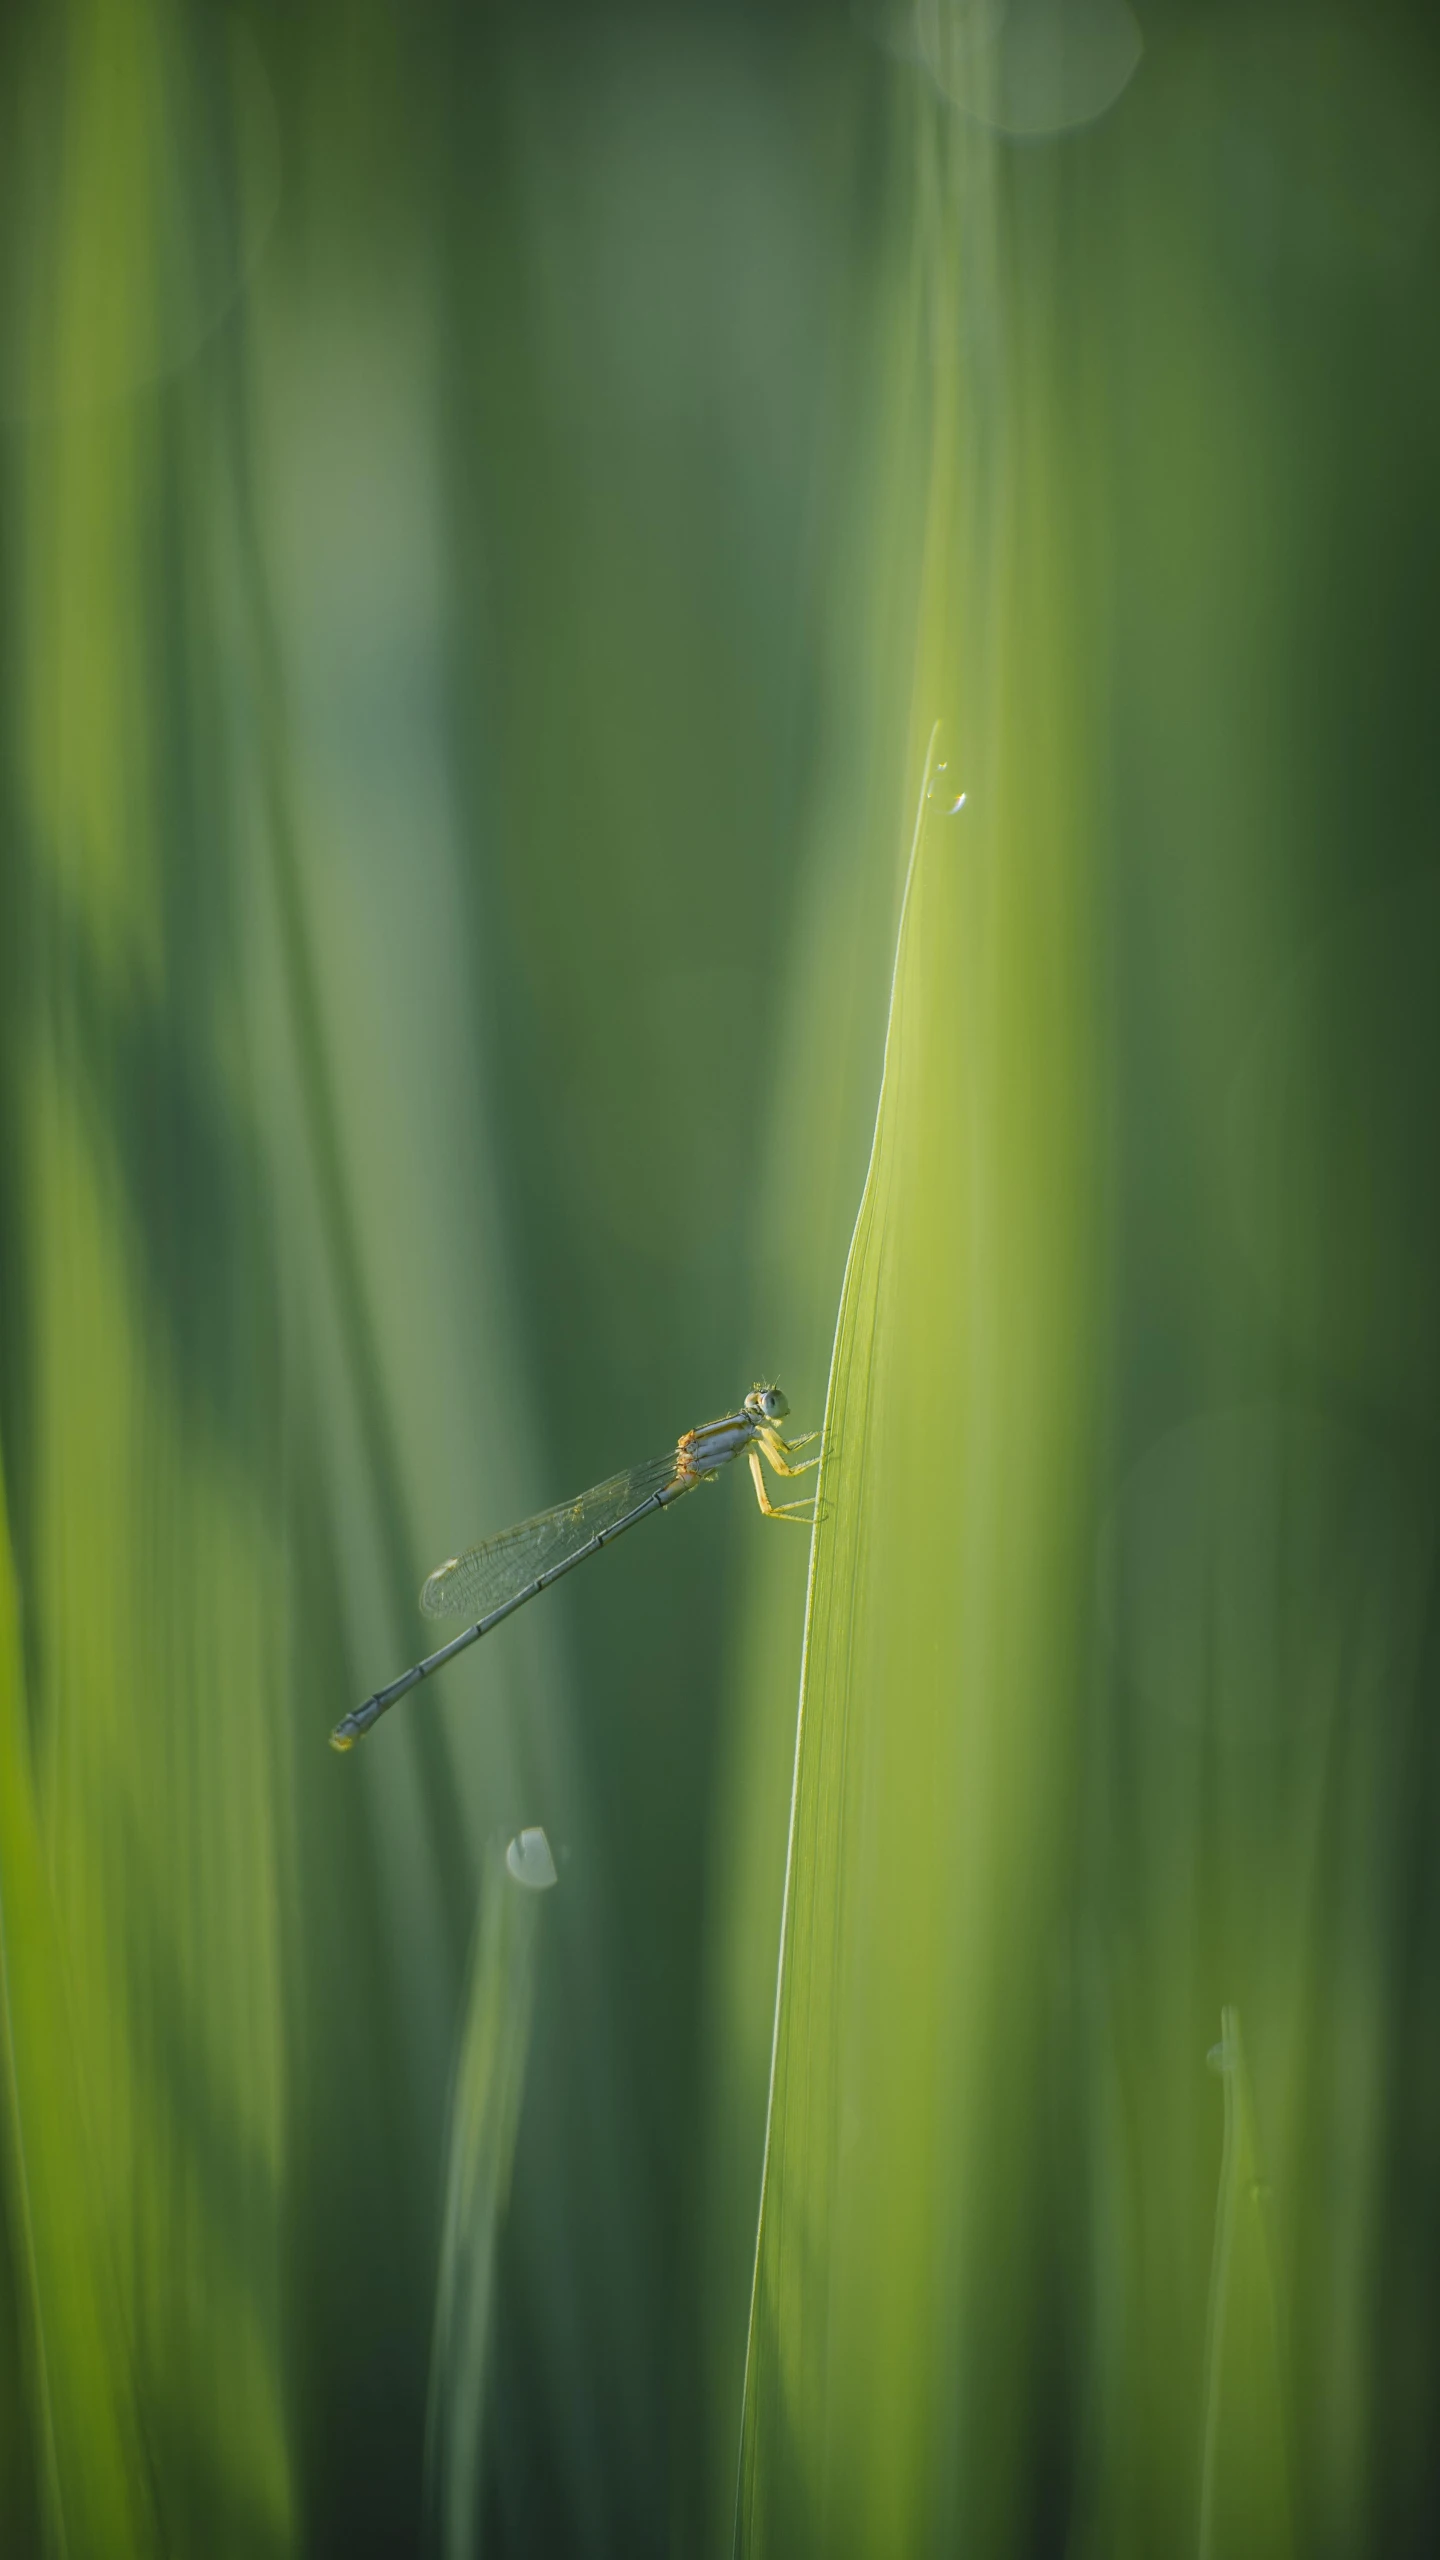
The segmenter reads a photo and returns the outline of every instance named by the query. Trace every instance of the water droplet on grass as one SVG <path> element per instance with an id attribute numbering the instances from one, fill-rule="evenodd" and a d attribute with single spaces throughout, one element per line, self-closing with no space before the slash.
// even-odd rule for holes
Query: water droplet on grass
<path id="1" fill-rule="evenodd" d="M 557 1883 L 557 1872 L 545 1830 L 539 1826 L 523 1829 L 510 1841 L 506 1853 L 506 1864 L 513 1879 L 528 1890 L 545 1891 Z"/>

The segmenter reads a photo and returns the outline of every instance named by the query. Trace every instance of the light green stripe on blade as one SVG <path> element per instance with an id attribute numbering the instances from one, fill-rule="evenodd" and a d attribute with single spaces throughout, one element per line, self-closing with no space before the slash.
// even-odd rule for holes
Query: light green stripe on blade
<path id="1" fill-rule="evenodd" d="M 16 1589 L 0 1478 L 0 2057 L 5 2207 L 19 2298 L 19 2328 L 46 2548 L 84 2560 L 151 2554 L 160 2547 L 159 2523 L 150 2494 L 128 2343 L 124 2335 L 73 2040 L 58 1928 L 41 1841 L 25 1700 Z"/>

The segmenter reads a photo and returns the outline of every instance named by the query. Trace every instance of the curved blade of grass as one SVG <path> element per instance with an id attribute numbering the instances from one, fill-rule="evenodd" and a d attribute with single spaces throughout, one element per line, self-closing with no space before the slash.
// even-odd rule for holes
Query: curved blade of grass
<path id="1" fill-rule="evenodd" d="M 823 1797 L 813 1751 L 807 1752 L 807 1703 L 824 1678 L 832 1643 L 843 1651 L 851 1632 L 839 1595 L 855 1586 L 860 1519 L 858 1468 L 844 1466 L 840 1448 L 858 1424 L 862 1433 L 873 1372 L 870 1358 L 857 1355 L 857 1336 L 873 1341 L 878 1245 L 889 1166 L 886 1132 L 886 1093 L 898 1040 L 896 1001 L 907 953 L 911 895 L 937 746 L 938 723 L 928 747 L 903 896 L 872 1155 L 845 1272 L 825 1413 L 818 1509 L 834 1515 L 830 1534 L 813 1545 L 796 1739 L 759 2230 L 747 2344 L 735 2551 L 761 2546 L 757 2515 L 762 2419 L 757 2405 L 771 2359 L 785 2359 L 784 2318 L 761 2293 L 768 2279 L 767 2240 L 775 2247 L 774 2218 L 790 2202 L 783 2192 L 787 2169 L 798 2198 L 802 2185 L 786 2155 L 791 2132 L 782 2109 L 795 2024 L 786 1998 L 810 2005 L 811 1982 L 789 1985 L 800 1889 L 807 1895 L 806 1924 L 818 1906 L 833 1909 L 839 1886 L 838 1827 L 819 1819 Z M 835 2166 L 831 2142 L 807 2145 L 803 2192 L 806 2211 L 822 2226 L 828 2217 Z M 806 2044 L 816 2024 L 829 2044 L 834 2019 L 805 2015 Z M 825 1776 L 843 1781 L 843 1731 L 837 1761 Z M 804 1886 L 796 1878 L 801 1848 L 808 1852 Z"/>
<path id="2" fill-rule="evenodd" d="M 1003 876 L 985 864 L 986 833 L 958 834 L 922 784 L 896 967 L 872 1157 L 843 1287 L 827 1406 L 822 1508 L 809 1595 L 759 2232 L 747 2350 L 735 2546 L 748 2553 L 895 2552 L 963 2533 L 973 2550 L 1010 2548 L 1025 2490 L 1016 2448 L 1034 2326 L 1036 2153 L 1052 1920 L 1066 1798 L 1084 1548 L 1086 1245 L 1089 1212 L 1084 933 L 1076 929 L 1074 881 L 1053 858 L 1064 829 L 1046 780 L 1007 757 L 1011 822 Z"/>

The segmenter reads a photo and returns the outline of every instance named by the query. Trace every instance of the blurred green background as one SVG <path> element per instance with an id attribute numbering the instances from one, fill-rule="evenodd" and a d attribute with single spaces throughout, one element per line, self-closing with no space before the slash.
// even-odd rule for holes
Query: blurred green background
<path id="1" fill-rule="evenodd" d="M 54 0 L 0 17 L 0 2530 L 6 2553 L 1145 2554 L 1424 2554 L 1440 2542 L 1440 1890 L 1436 1533 L 1440 1475 L 1440 882 L 1433 823 L 1440 496 L 1440 53 L 1420 9 L 1029 0 L 505 9 Z M 807 1545 L 723 1481 L 465 1658 L 344 1762 L 325 1748 L 335 1718 L 423 1647 L 415 1590 L 436 1559 L 724 1412 L 764 1372 L 829 1439 L 807 1617 Z M 543 1823 L 560 1883 L 527 1898 L 504 1844 Z"/>

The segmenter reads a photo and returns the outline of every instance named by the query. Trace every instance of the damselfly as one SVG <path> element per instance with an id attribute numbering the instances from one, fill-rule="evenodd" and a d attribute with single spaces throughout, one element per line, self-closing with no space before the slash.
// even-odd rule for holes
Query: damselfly
<path id="1" fill-rule="evenodd" d="M 789 1411 L 787 1400 L 774 1384 L 757 1384 L 737 1412 L 687 1432 L 672 1450 L 610 1478 L 571 1501 L 543 1512 L 436 1568 L 419 1594 L 422 1611 L 434 1618 L 474 1613 L 474 1623 L 344 1717 L 330 1736 L 334 1748 L 347 1751 L 398 1699 L 549 1586 L 640 1521 L 713 1478 L 726 1463 L 747 1450 L 760 1511 L 766 1518 L 811 1521 L 814 1513 L 803 1503 L 773 1505 L 765 1487 L 761 1458 L 781 1477 L 795 1477 L 818 1465 L 818 1458 L 794 1464 L 796 1452 L 818 1436 L 814 1432 L 788 1444 L 777 1427 Z"/>

